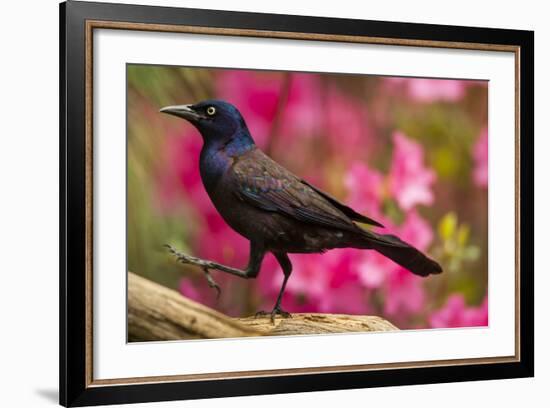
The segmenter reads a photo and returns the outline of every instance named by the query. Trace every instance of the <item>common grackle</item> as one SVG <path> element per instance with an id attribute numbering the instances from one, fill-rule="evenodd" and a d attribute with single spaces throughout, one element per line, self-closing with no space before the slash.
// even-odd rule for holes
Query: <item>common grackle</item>
<path id="1" fill-rule="evenodd" d="M 200 154 L 200 173 L 205 188 L 216 209 L 232 228 L 250 241 L 250 257 L 245 271 L 220 265 L 216 268 L 244 278 L 256 278 L 260 270 L 262 260 L 267 252 L 273 253 L 282 268 L 284 279 L 274 308 L 270 314 L 272 319 L 278 314 L 286 317 L 290 315 L 281 308 L 281 299 L 292 270 L 292 265 L 287 253 L 321 253 L 330 249 L 348 247 L 375 250 L 417 275 L 424 276 L 441 273 L 442 269 L 439 264 L 396 236 L 379 234 L 360 227 L 355 222 L 382 227 L 377 221 L 360 214 L 292 173 L 271 159 L 257 147 L 240 112 L 232 104 L 219 100 L 207 100 L 196 104 L 164 107 L 159 111 L 185 119 L 197 128 L 203 138 L 203 147 Z"/>

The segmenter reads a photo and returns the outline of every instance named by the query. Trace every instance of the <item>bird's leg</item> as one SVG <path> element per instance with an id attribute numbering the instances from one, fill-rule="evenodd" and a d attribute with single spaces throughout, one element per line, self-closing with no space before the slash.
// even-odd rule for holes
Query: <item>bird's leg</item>
<path id="1" fill-rule="evenodd" d="M 259 273 L 262 262 L 265 256 L 266 252 L 263 245 L 255 242 L 250 241 L 250 246 L 249 261 L 247 267 L 244 271 L 247 279 L 256 278 Z"/>
<path id="2" fill-rule="evenodd" d="M 274 253 L 274 254 L 282 269 L 284 274 L 284 277 L 282 285 L 278 295 L 276 303 L 273 309 L 270 314 L 264 311 L 256 312 L 256 317 L 268 315 L 269 314 L 273 323 L 276 315 L 280 315 L 285 318 L 292 317 L 290 313 L 287 312 L 282 309 L 281 304 L 282 299 L 286 286 L 288 280 L 291 274 L 292 270 L 292 265 L 288 256 L 286 253 Z"/>
<path id="3" fill-rule="evenodd" d="M 202 268 L 208 281 L 209 286 L 216 289 L 219 297 L 221 290 L 218 284 L 214 280 L 210 274 L 209 270 L 213 269 L 228 273 L 245 279 L 254 278 L 258 275 L 265 253 L 262 245 L 251 242 L 250 249 L 250 258 L 246 269 L 244 270 L 227 266 L 213 261 L 206 260 L 182 253 L 178 251 L 171 246 L 166 244 L 165 247 L 176 257 L 179 262 L 186 264 L 190 264 L 198 266 Z"/>

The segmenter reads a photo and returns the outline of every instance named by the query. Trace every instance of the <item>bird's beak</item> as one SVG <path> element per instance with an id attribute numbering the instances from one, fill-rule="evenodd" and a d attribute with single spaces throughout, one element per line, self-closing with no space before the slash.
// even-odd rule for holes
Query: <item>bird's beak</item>
<path id="1" fill-rule="evenodd" d="M 185 119 L 194 122 L 204 118 L 203 116 L 194 110 L 193 111 L 192 105 L 180 105 L 176 106 L 167 106 L 160 109 L 159 112 L 165 113 Z"/>

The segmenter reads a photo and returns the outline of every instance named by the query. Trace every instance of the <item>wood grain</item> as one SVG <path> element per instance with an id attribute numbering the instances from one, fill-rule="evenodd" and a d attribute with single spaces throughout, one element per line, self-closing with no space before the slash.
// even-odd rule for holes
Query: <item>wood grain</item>
<path id="1" fill-rule="evenodd" d="M 260 336 L 301 335 L 398 330 L 393 324 L 377 316 L 362 316 L 335 314 L 294 314 L 292 318 L 277 317 L 273 323 L 269 317 L 260 317 L 232 318 L 191 300 L 172 290 L 132 273 L 128 271 L 128 341 L 153 341 L 191 339 L 203 339 Z"/>
<path id="2" fill-rule="evenodd" d="M 269 317 L 255 318 L 256 317 L 239 318 L 235 320 L 261 332 L 265 335 L 297 335 L 339 333 L 398 330 L 399 329 L 386 320 L 376 316 L 367 316 L 336 314 L 326 314 L 309 313 L 305 314 L 293 314 L 291 318 L 281 319 L 277 319 L 272 323 Z"/>
<path id="3" fill-rule="evenodd" d="M 216 311 L 184 297 L 177 292 L 129 272 L 128 277 L 128 341 L 172 340 L 200 338 L 216 338 L 258 336 L 262 333 Z"/>

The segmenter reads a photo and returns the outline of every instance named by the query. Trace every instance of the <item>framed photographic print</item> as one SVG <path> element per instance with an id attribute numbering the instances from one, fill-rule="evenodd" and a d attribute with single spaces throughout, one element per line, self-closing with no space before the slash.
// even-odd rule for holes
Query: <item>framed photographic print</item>
<path id="1" fill-rule="evenodd" d="M 67 1 L 61 4 L 60 141 L 61 156 L 60 403 L 75 406 L 354 388 L 533 376 L 534 370 L 533 330 L 533 91 L 533 32 L 524 31 Z"/>

